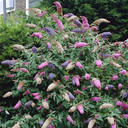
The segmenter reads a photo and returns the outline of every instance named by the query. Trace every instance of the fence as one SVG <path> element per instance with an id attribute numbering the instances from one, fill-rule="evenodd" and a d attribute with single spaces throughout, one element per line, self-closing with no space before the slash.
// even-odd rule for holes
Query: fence
<path id="1" fill-rule="evenodd" d="M 38 2 L 42 0 L 0 0 L 0 5 L 1 5 L 0 9 L 0 13 L 2 9 L 3 13 L 3 21 L 7 20 L 6 19 L 6 12 L 9 12 L 11 10 L 16 10 L 14 9 L 22 10 L 27 9 L 32 6 L 35 5 L 36 5 L 37 1 Z M 26 11 L 26 14 L 29 15 L 29 11 Z"/>

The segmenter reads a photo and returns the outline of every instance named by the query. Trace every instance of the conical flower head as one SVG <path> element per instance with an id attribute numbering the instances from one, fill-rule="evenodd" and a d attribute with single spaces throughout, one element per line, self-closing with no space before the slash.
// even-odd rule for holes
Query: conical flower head
<path id="1" fill-rule="evenodd" d="M 73 120 L 69 114 L 67 117 L 67 119 L 71 124 L 75 125 L 74 121 Z"/>
<path id="2" fill-rule="evenodd" d="M 13 107 L 13 109 L 17 109 L 22 105 L 20 101 L 16 102 L 18 103 Z"/>
<path id="3" fill-rule="evenodd" d="M 78 111 L 82 114 L 84 114 L 83 104 L 82 106 L 82 104 L 78 104 L 77 107 Z"/>
<path id="4" fill-rule="evenodd" d="M 76 66 L 82 69 L 83 69 L 83 67 L 81 63 L 80 62 L 76 62 Z"/>
<path id="5" fill-rule="evenodd" d="M 75 100 L 75 98 L 71 92 L 67 92 L 69 93 L 69 97 L 71 100 Z"/>

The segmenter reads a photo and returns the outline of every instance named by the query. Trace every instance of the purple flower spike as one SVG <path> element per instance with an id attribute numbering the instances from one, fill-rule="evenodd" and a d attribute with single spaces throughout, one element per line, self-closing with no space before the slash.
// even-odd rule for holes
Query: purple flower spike
<path id="1" fill-rule="evenodd" d="M 75 81 L 73 77 L 72 80 L 72 84 L 75 85 Z"/>
<path id="2" fill-rule="evenodd" d="M 61 67 L 65 67 L 69 64 L 69 60 L 65 61 L 62 65 L 61 63 Z"/>
<path id="3" fill-rule="evenodd" d="M 75 100 L 75 98 L 71 92 L 69 92 L 69 97 L 71 100 Z"/>
<path id="4" fill-rule="evenodd" d="M 41 29 L 38 30 L 44 30 L 52 37 L 54 37 L 56 34 L 53 30 L 47 27 L 45 27 Z"/>
<path id="5" fill-rule="evenodd" d="M 127 92 L 123 91 L 122 96 L 123 98 L 127 98 L 127 94 L 128 96 Z"/>
<path id="6" fill-rule="evenodd" d="M 2 61 L 1 64 L 14 65 L 15 63 L 15 61 L 11 60 L 4 60 L 6 61 Z"/>
<path id="7" fill-rule="evenodd" d="M 90 84 L 93 85 L 92 79 L 91 81 L 90 79 Z"/>
<path id="8" fill-rule="evenodd" d="M 32 47 L 32 49 L 31 49 L 33 53 L 37 53 L 38 51 L 36 47 Z"/>
<path id="9" fill-rule="evenodd" d="M 76 29 L 72 30 L 72 32 L 79 33 L 83 33 L 87 30 L 84 30 L 80 28 L 74 28 Z"/>
<path id="10" fill-rule="evenodd" d="M 51 79 L 55 77 L 56 76 L 52 73 L 50 73 L 48 77 L 48 79 Z"/>
<path id="11" fill-rule="evenodd" d="M 104 32 L 99 35 L 104 39 L 108 38 L 107 37 L 112 35 L 112 33 L 110 32 Z"/>
<path id="12" fill-rule="evenodd" d="M 74 19 L 74 23 L 79 27 L 83 25 L 82 24 L 80 21 L 76 19 L 75 21 Z"/>
<path id="13" fill-rule="evenodd" d="M 112 85 L 107 85 L 108 89 L 113 89 L 116 88 Z"/>
<path id="14" fill-rule="evenodd" d="M 49 62 L 49 67 L 51 68 L 55 68 L 53 64 L 51 63 L 53 62 Z"/>
<path id="15" fill-rule="evenodd" d="M 84 123 L 88 123 L 93 119 L 89 118 L 85 121 L 84 122 Z"/>
<path id="16" fill-rule="evenodd" d="M 24 109 L 31 107 L 31 106 L 33 102 L 34 101 L 29 100 L 31 101 L 29 101 L 24 105 Z"/>
<path id="17" fill-rule="evenodd" d="M 39 122 L 40 127 L 41 126 L 45 123 L 41 120 Z"/>

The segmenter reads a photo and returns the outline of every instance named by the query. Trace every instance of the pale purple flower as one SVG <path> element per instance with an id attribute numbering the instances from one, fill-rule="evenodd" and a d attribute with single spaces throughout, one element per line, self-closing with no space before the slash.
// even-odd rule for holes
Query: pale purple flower
<path id="1" fill-rule="evenodd" d="M 114 89 L 116 88 L 112 85 L 107 85 L 105 86 L 109 88 L 107 89 Z"/>
<path id="2" fill-rule="evenodd" d="M 45 27 L 38 30 L 44 30 L 52 37 L 54 37 L 56 34 L 51 28 Z"/>
<path id="3" fill-rule="evenodd" d="M 102 61 L 100 60 L 96 60 L 95 62 L 97 66 L 101 68 L 102 66 Z"/>
<path id="4" fill-rule="evenodd" d="M 68 63 L 69 65 L 69 60 L 65 61 L 62 65 L 61 63 L 61 67 L 67 67 Z"/>
<path id="5" fill-rule="evenodd" d="M 67 81 L 69 80 L 69 76 L 64 76 L 66 82 Z"/>
<path id="6" fill-rule="evenodd" d="M 18 103 L 13 107 L 13 109 L 17 109 L 22 105 L 20 101 L 16 102 Z"/>
<path id="7" fill-rule="evenodd" d="M 63 16 L 64 17 L 70 17 L 75 15 L 72 13 L 68 13 Z"/>
<path id="8" fill-rule="evenodd" d="M 49 62 L 49 67 L 51 68 L 55 68 L 52 62 Z"/>
<path id="9" fill-rule="evenodd" d="M 74 19 L 74 23 L 79 27 L 82 26 L 82 23 L 77 19 L 75 21 Z"/>
<path id="10" fill-rule="evenodd" d="M 126 70 L 122 70 L 121 73 L 122 75 L 126 75 L 127 73 L 127 71 Z"/>
<path id="11" fill-rule="evenodd" d="M 56 76 L 52 73 L 50 73 L 48 77 L 48 79 L 51 79 L 55 77 Z"/>
<path id="12" fill-rule="evenodd" d="M 101 97 L 92 97 L 91 100 L 98 102 L 99 99 L 101 99 Z"/>
<path id="13" fill-rule="evenodd" d="M 90 79 L 90 75 L 89 74 L 85 74 L 85 79 L 88 80 Z"/>
<path id="14" fill-rule="evenodd" d="M 76 42 L 74 45 L 75 48 L 88 46 L 88 44 L 84 42 Z"/>
<path id="15" fill-rule="evenodd" d="M 14 65 L 15 63 L 15 61 L 11 60 L 4 60 L 6 61 L 2 61 L 1 64 Z"/>
<path id="16" fill-rule="evenodd" d="M 89 123 L 92 119 L 93 118 L 89 118 L 85 121 L 83 122 L 85 123 Z"/>
<path id="17" fill-rule="evenodd" d="M 75 98 L 71 92 L 69 92 L 69 97 L 71 100 L 75 100 Z"/>
<path id="18" fill-rule="evenodd" d="M 31 107 L 31 106 L 33 102 L 31 99 L 30 101 L 26 102 L 24 106 L 24 109 Z"/>
<path id="19" fill-rule="evenodd" d="M 37 32 L 35 33 L 34 33 L 31 35 L 39 38 L 41 38 L 39 39 L 43 38 L 42 33 Z"/>
<path id="20" fill-rule="evenodd" d="M 90 30 L 96 31 L 99 29 L 95 26 L 93 26 L 89 28 L 92 29 Z"/>
<path id="21" fill-rule="evenodd" d="M 33 53 L 37 53 L 38 51 L 36 47 L 35 46 L 31 48 L 33 49 L 31 49 Z"/>
<path id="22" fill-rule="evenodd" d="M 122 96 L 123 98 L 127 98 L 128 95 L 126 91 L 123 91 Z"/>
<path id="23" fill-rule="evenodd" d="M 104 32 L 99 35 L 104 39 L 108 38 L 107 37 L 112 35 L 112 33 L 110 32 Z"/>
<path id="24" fill-rule="evenodd" d="M 86 30 L 80 28 L 76 28 L 72 30 L 72 32 L 79 33 L 84 33 Z"/>
<path id="25" fill-rule="evenodd" d="M 39 122 L 40 127 L 41 126 L 45 123 L 41 120 Z"/>

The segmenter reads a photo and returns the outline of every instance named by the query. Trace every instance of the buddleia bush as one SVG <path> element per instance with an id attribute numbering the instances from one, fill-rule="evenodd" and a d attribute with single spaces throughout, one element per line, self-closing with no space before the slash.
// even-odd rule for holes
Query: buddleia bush
<path id="1" fill-rule="evenodd" d="M 1 121 L 1 127 L 21 127 L 36 128 L 34 127 L 43 128 L 63 127 L 74 128 L 82 128 L 86 127 L 90 128 L 94 127 L 96 128 L 121 127 L 125 127 L 128 125 L 127 120 L 128 116 L 127 114 L 128 110 L 127 97 L 128 78 L 127 69 L 128 59 L 127 54 L 128 40 L 121 42 L 109 43 L 109 37 L 113 34 L 110 32 L 99 33 L 98 28 L 99 24 L 103 22 L 108 24 L 110 20 L 104 19 L 99 19 L 90 24 L 85 16 L 79 17 L 70 13 L 63 15 L 63 10 L 59 2 L 55 2 L 57 8 L 57 12 L 53 14 L 48 14 L 45 9 L 43 12 L 35 11 L 36 15 L 35 17 L 39 17 L 39 22 L 34 29 L 34 33 L 29 33 L 27 38 L 35 42 L 28 45 L 12 45 L 12 49 L 19 51 L 21 53 L 20 58 L 11 60 L 5 60 L 0 63 L 9 65 L 7 76 L 14 82 L 13 87 L 1 97 L 8 99 L 8 105 L 0 107 L 1 115 L 0 114 Z M 35 24 L 29 24 L 28 22 L 27 27 L 35 26 Z M 38 45 L 35 45 L 37 41 Z M 81 19 L 82 22 L 78 21 Z"/>

